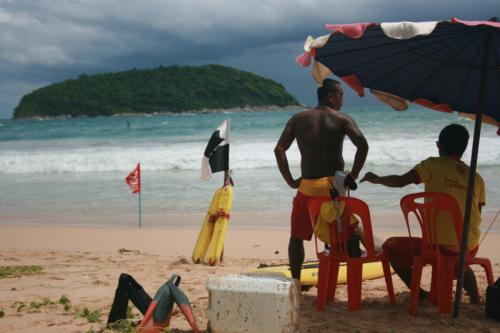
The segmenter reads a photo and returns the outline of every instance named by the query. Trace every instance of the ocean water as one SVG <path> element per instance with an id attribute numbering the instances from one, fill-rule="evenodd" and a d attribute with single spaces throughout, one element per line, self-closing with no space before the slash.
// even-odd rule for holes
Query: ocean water
<path id="1" fill-rule="evenodd" d="M 130 192 L 123 179 L 140 161 L 142 170 L 142 203 L 143 223 L 147 226 L 150 220 L 167 226 L 169 222 L 156 222 L 165 214 L 205 213 L 215 189 L 222 185 L 223 173 L 216 173 L 209 182 L 200 179 L 201 158 L 210 135 L 224 119 L 231 119 L 230 162 L 235 184 L 234 213 L 259 212 L 289 212 L 294 191 L 285 184 L 276 166 L 273 150 L 281 131 L 289 118 L 298 109 L 285 109 L 275 111 L 137 116 L 60 120 L 0 120 L 0 223 L 45 223 L 52 221 L 63 221 L 67 224 L 99 225 L 110 223 L 120 226 L 137 225 L 138 197 Z M 359 108 L 347 108 L 343 110 L 354 118 L 371 145 L 364 171 L 372 171 L 381 175 L 405 172 L 421 160 L 429 156 L 437 156 L 435 142 L 441 128 L 453 122 L 465 125 L 472 135 L 473 123 L 456 115 L 445 114 L 417 107 L 405 112 L 396 112 L 380 106 Z M 494 215 L 500 207 L 500 139 L 496 134 L 496 128 L 486 125 L 482 129 L 478 168 L 487 185 L 487 198 L 486 215 Z M 404 194 L 421 190 L 421 186 L 412 186 L 402 189 L 390 189 L 370 184 L 361 184 L 356 192 L 350 193 L 367 201 L 373 214 L 399 211 L 399 199 Z M 299 176 L 300 155 L 295 143 L 287 153 L 293 175 Z M 346 138 L 344 153 L 347 170 L 351 166 L 356 148 Z M 470 160 L 470 145 L 463 158 L 468 164 Z"/>

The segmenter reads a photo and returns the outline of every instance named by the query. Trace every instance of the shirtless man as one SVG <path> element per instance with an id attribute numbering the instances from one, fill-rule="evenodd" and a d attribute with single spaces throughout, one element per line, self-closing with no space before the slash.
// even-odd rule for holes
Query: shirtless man
<path id="1" fill-rule="evenodd" d="M 285 127 L 274 150 L 279 169 L 285 181 L 291 188 L 298 189 L 297 194 L 293 201 L 293 207 L 291 217 L 291 235 L 288 248 L 289 262 L 293 278 L 300 280 L 301 268 L 305 257 L 303 240 L 311 240 L 313 232 L 307 208 L 307 201 L 313 196 L 329 196 L 330 183 L 336 171 L 344 171 L 344 160 L 342 155 L 344 138 L 347 135 L 357 149 L 350 175 L 353 179 L 357 178 L 365 162 L 368 151 L 367 141 L 353 119 L 339 111 L 343 102 L 343 91 L 339 82 L 331 79 L 325 79 L 322 86 L 318 88 L 318 106 L 310 110 L 298 113 L 292 116 Z M 294 179 L 290 171 L 286 152 L 296 138 L 301 155 L 301 177 Z"/>

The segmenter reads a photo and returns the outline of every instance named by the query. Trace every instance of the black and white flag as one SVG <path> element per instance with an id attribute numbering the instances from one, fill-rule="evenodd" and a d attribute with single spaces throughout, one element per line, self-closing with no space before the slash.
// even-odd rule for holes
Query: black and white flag
<path id="1" fill-rule="evenodd" d="M 229 170 L 229 142 L 230 120 L 225 120 L 213 133 L 206 147 L 202 161 L 201 175 L 202 179 L 209 179 L 214 172 L 225 171 Z"/>

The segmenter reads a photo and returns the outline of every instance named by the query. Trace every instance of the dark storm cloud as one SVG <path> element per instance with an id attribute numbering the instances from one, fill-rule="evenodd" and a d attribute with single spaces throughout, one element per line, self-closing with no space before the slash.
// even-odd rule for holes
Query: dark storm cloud
<path id="1" fill-rule="evenodd" d="M 305 103 L 314 103 L 314 86 L 307 70 L 298 67 L 293 60 L 301 51 L 306 35 L 318 36 L 328 33 L 323 28 L 325 23 L 343 23 L 365 21 L 431 20 L 448 19 L 452 16 L 473 20 L 486 19 L 499 13 L 498 0 L 471 1 L 461 0 L 431 1 L 361 0 L 356 1 L 256 0 L 241 1 L 217 0 L 204 1 L 200 0 L 145 0 L 141 1 L 121 0 L 0 0 L 0 75 L 3 79 L 0 85 L 0 118 L 8 117 L 23 94 L 46 84 L 76 77 L 82 73 L 86 74 L 173 65 L 195 65 L 209 63 L 220 63 L 251 71 L 278 81 Z"/>

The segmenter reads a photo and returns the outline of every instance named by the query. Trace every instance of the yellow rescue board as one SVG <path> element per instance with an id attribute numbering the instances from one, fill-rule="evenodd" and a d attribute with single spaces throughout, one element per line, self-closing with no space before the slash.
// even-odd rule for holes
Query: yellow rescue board
<path id="1" fill-rule="evenodd" d="M 220 263 L 224 244 L 224 241 L 229 221 L 229 216 L 231 211 L 233 199 L 233 190 L 231 185 L 227 185 L 215 191 L 206 216 L 201 228 L 197 241 L 193 250 L 192 257 L 193 262 L 198 263 L 206 257 L 207 261 L 210 265 L 216 265 Z"/>
<path id="2" fill-rule="evenodd" d="M 310 286 L 317 285 L 319 264 L 316 260 L 312 262 L 307 262 L 303 264 L 301 272 L 301 277 L 300 284 L 306 286 Z M 273 266 L 260 267 L 255 270 L 246 274 L 256 275 L 277 276 L 291 278 L 291 272 L 288 265 L 279 265 Z M 370 280 L 379 278 L 384 276 L 383 268 L 381 262 L 374 262 L 372 263 L 367 263 L 363 265 L 363 271 L 362 280 Z M 345 263 L 340 264 L 338 276 L 338 284 L 345 284 L 347 280 L 347 267 Z"/>

